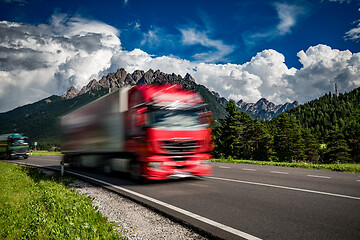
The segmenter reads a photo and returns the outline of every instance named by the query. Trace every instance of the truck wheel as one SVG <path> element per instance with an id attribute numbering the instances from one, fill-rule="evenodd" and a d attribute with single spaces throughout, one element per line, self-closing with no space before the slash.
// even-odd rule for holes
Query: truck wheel
<path id="1" fill-rule="evenodd" d="M 67 157 L 66 161 L 64 158 L 64 161 L 69 163 L 69 167 L 73 169 L 74 169 L 78 168 L 77 163 L 75 158 L 77 157 L 71 156 L 65 156 Z"/>
<path id="2" fill-rule="evenodd" d="M 110 167 L 108 164 L 104 164 L 106 165 L 103 165 L 103 170 L 105 174 L 109 175 L 113 174 L 112 173 L 111 165 Z"/>
<path id="3" fill-rule="evenodd" d="M 144 179 L 141 174 L 141 168 L 139 163 L 135 161 L 134 160 L 131 164 L 131 177 L 135 182 L 140 183 L 144 183 Z"/>

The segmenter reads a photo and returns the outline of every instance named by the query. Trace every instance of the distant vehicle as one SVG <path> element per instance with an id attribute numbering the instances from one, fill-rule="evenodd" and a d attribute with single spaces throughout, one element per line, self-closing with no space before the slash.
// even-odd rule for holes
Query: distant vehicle
<path id="1" fill-rule="evenodd" d="M 4 134 L 0 135 L 0 154 L 2 158 L 9 159 L 16 159 L 20 157 L 27 159 L 29 155 L 29 148 L 28 137 L 18 133 L 7 133 L 9 134 Z"/>
<path id="2" fill-rule="evenodd" d="M 163 85 L 140 85 L 129 88 L 124 88 L 108 94 L 81 108 L 61 118 L 62 134 L 62 151 L 64 155 L 64 162 L 73 167 L 102 167 L 105 172 L 126 172 L 131 174 L 135 179 L 144 178 L 157 180 L 169 178 L 177 178 L 191 176 L 206 176 L 211 174 L 211 169 L 206 160 L 211 158 L 210 152 L 213 148 L 211 133 L 211 126 L 212 122 L 211 113 L 205 109 L 206 104 L 198 93 L 182 89 L 182 85 L 161 84 Z"/>

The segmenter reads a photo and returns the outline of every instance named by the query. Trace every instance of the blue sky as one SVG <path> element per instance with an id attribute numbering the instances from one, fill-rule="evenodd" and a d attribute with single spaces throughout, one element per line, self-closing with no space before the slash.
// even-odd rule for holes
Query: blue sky
<path id="1" fill-rule="evenodd" d="M 102 75 L 122 67 L 129 72 L 138 69 L 146 71 L 150 68 L 156 68 L 166 72 L 184 75 L 188 72 L 194 76 L 197 82 L 219 93 L 224 97 L 252 102 L 264 97 L 276 103 L 298 100 L 302 103 L 318 97 L 332 90 L 336 81 L 341 91 L 348 91 L 360 86 L 360 0 L 299 0 L 259 1 L 255 0 L 231 1 L 227 0 L 217 1 L 166 1 L 160 0 L 148 1 L 132 0 L 120 1 L 90 1 L 0 0 L 1 37 L 0 68 L 0 112 L 55 94 L 61 94 L 72 85 L 80 88 L 93 78 L 98 80 Z M 14 94 L 23 96 L 15 99 Z"/>

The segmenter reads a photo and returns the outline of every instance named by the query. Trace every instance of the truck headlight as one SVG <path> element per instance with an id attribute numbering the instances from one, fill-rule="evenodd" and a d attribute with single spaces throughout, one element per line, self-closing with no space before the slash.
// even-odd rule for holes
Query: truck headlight
<path id="1" fill-rule="evenodd" d="M 160 170 L 162 169 L 161 164 L 161 162 L 149 162 L 148 164 L 148 168 L 155 170 Z"/>

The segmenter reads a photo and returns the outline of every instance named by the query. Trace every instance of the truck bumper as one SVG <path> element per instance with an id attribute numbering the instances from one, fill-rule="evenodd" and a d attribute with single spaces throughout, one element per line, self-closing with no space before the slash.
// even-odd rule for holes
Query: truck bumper
<path id="1" fill-rule="evenodd" d="M 212 156 L 209 154 L 197 154 L 195 155 L 183 155 L 175 156 L 159 155 L 155 155 L 148 157 L 145 164 L 144 175 L 147 179 L 158 180 L 164 179 L 183 178 L 188 177 L 207 176 L 211 175 L 212 169 L 210 165 L 208 165 L 207 160 Z"/>

